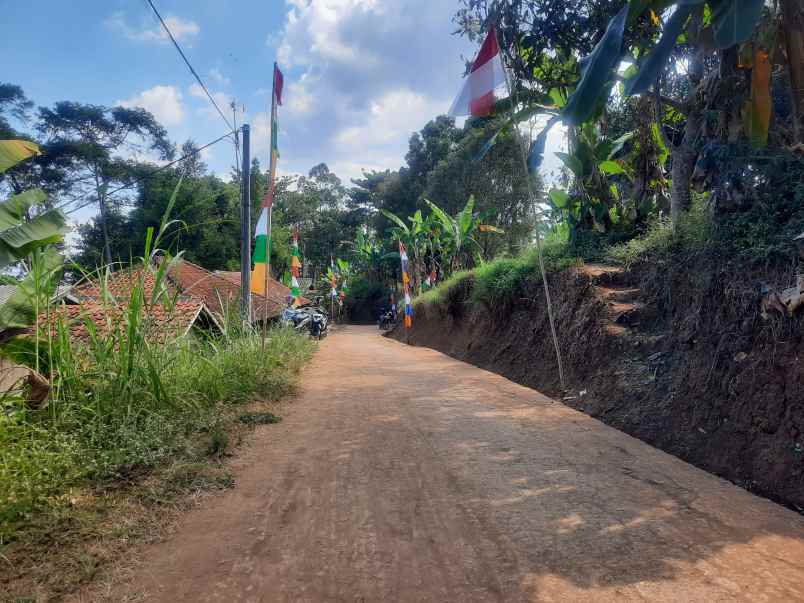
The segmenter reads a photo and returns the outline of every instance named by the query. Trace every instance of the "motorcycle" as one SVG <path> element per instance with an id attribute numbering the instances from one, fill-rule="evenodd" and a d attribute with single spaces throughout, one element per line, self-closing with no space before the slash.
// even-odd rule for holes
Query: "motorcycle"
<path id="1" fill-rule="evenodd" d="M 321 339 L 328 334 L 328 319 L 326 314 L 322 309 L 314 307 L 296 308 L 288 307 L 283 312 L 280 319 L 282 325 L 291 327 L 298 333 L 309 332 L 310 336 L 316 339 Z"/>
<path id="2" fill-rule="evenodd" d="M 378 321 L 378 327 L 380 331 L 387 331 L 393 329 L 395 322 L 394 317 L 392 311 L 389 310 L 382 313 Z"/>

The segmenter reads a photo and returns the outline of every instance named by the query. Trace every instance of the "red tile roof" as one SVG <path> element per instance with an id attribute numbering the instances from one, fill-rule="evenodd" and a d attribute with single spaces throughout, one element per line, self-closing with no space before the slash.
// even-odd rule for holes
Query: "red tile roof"
<path id="1" fill-rule="evenodd" d="M 85 300 L 79 305 L 62 305 L 54 308 L 50 320 L 54 326 L 58 317 L 62 318 L 70 331 L 71 339 L 85 341 L 90 339 L 90 325 L 99 338 L 106 338 L 125 323 L 123 317 L 128 308 L 123 305 L 92 300 Z M 178 301 L 170 309 L 161 304 L 152 305 L 144 314 L 146 337 L 153 341 L 163 341 L 168 338 L 181 336 L 186 334 L 201 314 L 207 312 L 204 305 L 195 301 Z M 43 316 L 40 320 L 40 324 L 48 319 Z"/>
<path id="2" fill-rule="evenodd" d="M 287 301 L 290 294 L 291 290 L 280 282 L 271 277 L 268 282 L 268 299 L 269 303 L 279 308 L 277 315 L 287 306 Z M 239 288 L 241 283 L 241 273 L 232 271 L 217 271 L 216 274 L 231 281 Z M 264 299 L 262 295 L 253 294 L 253 305 L 256 311 L 257 304 L 264 304 Z M 307 299 L 300 296 L 299 301 L 300 305 L 305 305 L 311 302 Z"/>
<path id="3" fill-rule="evenodd" d="M 219 322 L 229 308 L 238 303 L 240 290 L 240 272 L 212 272 L 185 260 L 179 260 L 170 269 L 167 277 L 161 285 L 165 295 L 174 303 L 166 304 L 160 303 L 150 304 L 145 314 L 149 338 L 157 340 L 185 334 L 201 315 L 207 315 L 212 322 Z M 108 336 L 124 322 L 123 316 L 127 309 L 135 283 L 143 282 L 146 301 L 156 298 L 166 300 L 163 295 L 154 296 L 155 271 L 138 266 L 100 274 L 96 279 L 80 283 L 73 288 L 72 294 L 80 303 L 76 305 L 63 305 L 55 310 L 67 323 L 72 339 L 87 340 L 90 336 L 90 324 L 100 338 Z M 268 282 L 268 296 L 252 294 L 253 313 L 256 320 L 270 319 L 279 315 L 286 306 L 290 289 L 272 278 Z M 306 298 L 300 298 L 302 304 L 310 303 Z"/>
<path id="4" fill-rule="evenodd" d="M 94 278 L 80 283 L 73 288 L 72 293 L 80 301 L 100 301 L 103 297 L 103 290 L 117 302 L 129 301 L 134 284 L 142 278 L 146 297 L 151 298 L 155 285 L 155 276 L 151 270 L 144 271 L 141 266 L 136 268 L 123 268 L 114 272 L 108 271 L 103 271 Z"/>
<path id="5" fill-rule="evenodd" d="M 222 316 L 227 308 L 237 304 L 240 296 L 240 272 L 212 272 L 188 261 L 182 259 L 171 272 L 169 276 L 171 280 L 183 294 L 203 300 L 212 311 Z M 274 288 L 269 287 L 270 294 L 267 300 L 263 295 L 252 294 L 252 305 L 254 318 L 258 320 L 269 319 L 280 315 L 286 304 L 287 294 L 276 293 Z M 231 277 L 232 273 L 237 275 L 236 281 Z M 279 287 L 289 290 L 271 279 Z"/>

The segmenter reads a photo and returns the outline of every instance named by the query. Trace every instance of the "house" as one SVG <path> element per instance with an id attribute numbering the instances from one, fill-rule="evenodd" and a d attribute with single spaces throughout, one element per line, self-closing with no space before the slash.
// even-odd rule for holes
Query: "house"
<path id="1" fill-rule="evenodd" d="M 154 295 L 156 281 L 154 271 L 138 268 L 124 268 L 114 272 L 103 272 L 98 278 L 77 284 L 70 291 L 71 297 L 79 303 L 75 305 L 63 305 L 53 310 L 67 323 L 72 339 L 86 340 L 94 334 L 105 338 L 124 322 L 124 315 L 129 309 L 129 304 L 134 286 L 142 282 L 147 310 L 145 314 L 146 328 L 150 333 L 150 338 L 157 341 L 172 337 L 185 335 L 195 328 L 207 331 L 222 331 L 221 316 L 217 316 L 206 304 L 204 299 L 183 293 L 168 277 L 163 284 L 165 296 Z"/>
<path id="2" fill-rule="evenodd" d="M 160 302 L 149 306 L 145 314 L 144 321 L 148 340 L 160 342 L 175 337 L 183 336 L 195 329 L 206 332 L 221 332 L 221 325 L 217 318 L 209 311 L 203 303 L 195 300 L 180 300 L 169 306 Z M 91 337 L 107 338 L 125 322 L 124 314 L 128 311 L 128 305 L 105 302 L 101 300 L 86 299 L 77 305 L 61 305 L 52 312 L 62 318 L 68 329 L 72 340 L 89 341 Z"/>
<path id="3" fill-rule="evenodd" d="M 55 310 L 69 326 L 71 338 L 85 340 L 92 336 L 92 330 L 99 336 L 108 336 L 123 320 L 134 285 L 142 281 L 146 298 L 148 327 L 152 332 L 151 337 L 156 340 L 184 335 L 194 329 L 209 331 L 222 331 L 229 311 L 237 312 L 240 294 L 240 272 L 213 272 L 181 258 L 170 267 L 162 284 L 169 303 L 162 301 L 151 304 L 156 286 L 155 272 L 138 267 L 103 273 L 96 279 L 88 280 L 71 288 L 69 300 L 77 305 L 62 305 Z M 257 323 L 277 318 L 286 306 L 290 289 L 271 278 L 267 296 L 252 294 L 253 317 Z"/>

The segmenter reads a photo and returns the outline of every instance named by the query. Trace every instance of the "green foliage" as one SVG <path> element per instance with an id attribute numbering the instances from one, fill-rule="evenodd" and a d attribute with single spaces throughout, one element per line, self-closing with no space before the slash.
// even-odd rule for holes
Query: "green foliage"
<path id="1" fill-rule="evenodd" d="M 711 9 L 711 19 L 714 32 L 714 39 L 718 47 L 722 49 L 728 48 L 746 40 L 751 36 L 761 15 L 765 0 L 709 0 L 708 4 Z"/>
<path id="2" fill-rule="evenodd" d="M 632 77 L 626 80 L 624 91 L 627 96 L 645 93 L 655 83 L 665 66 L 676 46 L 678 36 L 682 33 L 685 24 L 694 10 L 694 5 L 691 3 L 678 6 L 673 14 L 664 26 L 661 38 L 645 60 L 640 64 L 638 72 Z"/>
<path id="3" fill-rule="evenodd" d="M 17 283 L 17 288 L 0 308 L 0 340 L 6 340 L 16 332 L 33 324 L 39 309 L 47 304 L 55 291 L 61 272 L 63 260 L 59 252 L 48 245 L 60 241 L 66 231 L 66 218 L 60 210 L 49 210 L 26 221 L 31 209 L 45 200 L 45 191 L 33 190 L 16 194 L 0 204 L 0 268 L 4 268 L 24 258 L 28 258 L 31 270 Z M 4 157 L 0 174 L 40 152 L 38 146 L 26 141 L 0 141 L 0 152 Z"/>
<path id="4" fill-rule="evenodd" d="M 712 244 L 713 226 L 710 208 L 703 197 L 697 196 L 691 208 L 674 228 L 669 218 L 660 218 L 651 223 L 645 233 L 624 243 L 611 246 L 605 253 L 606 259 L 623 265 L 628 268 L 643 262 L 666 261 L 675 253 L 699 251 Z"/>
<path id="5" fill-rule="evenodd" d="M 501 257 L 482 264 L 474 269 L 455 272 L 451 277 L 440 283 L 434 288 L 414 298 L 414 307 L 434 307 L 445 313 L 467 299 L 477 303 L 481 303 L 490 309 L 504 311 L 508 307 L 517 303 L 529 284 L 541 282 L 537 249 L 531 247 L 516 257 Z M 542 252 L 546 270 L 552 272 L 567 268 L 578 261 L 569 248 L 565 237 L 554 231 L 542 242 Z"/>
<path id="6" fill-rule="evenodd" d="M 349 281 L 348 292 L 345 302 L 347 315 L 351 321 L 369 323 L 377 320 L 380 309 L 388 304 L 390 289 L 380 281 L 376 280 L 369 275 L 359 274 Z"/>
<path id="7" fill-rule="evenodd" d="M 223 407 L 255 398 L 276 399 L 288 393 L 295 383 L 297 372 L 312 352 L 314 343 L 287 330 L 271 330 L 263 351 L 258 334 L 245 334 L 219 341 L 206 341 L 189 338 L 169 341 L 164 345 L 146 345 L 134 356 L 115 353 L 115 342 L 94 339 L 85 345 L 70 340 L 64 325 L 59 325 L 55 337 L 50 341 L 54 397 L 47 408 L 38 411 L 20 407 L 0 418 L 0 536 L 8 538 L 27 514 L 55 503 L 58 497 L 90 481 L 111 478 L 130 467 L 148 467 L 189 446 L 190 436 L 200 430 L 210 430 L 210 453 L 222 454 L 226 447 L 218 425 Z M 123 338 L 119 345 L 125 347 L 130 338 L 142 343 L 143 320 L 128 315 L 119 336 Z"/>
<path id="8" fill-rule="evenodd" d="M 430 305 L 438 308 L 444 311 L 457 301 L 462 301 L 462 295 L 467 288 L 471 288 L 474 278 L 473 270 L 461 270 L 453 273 L 445 280 L 437 284 L 437 286 L 415 297 L 413 301 L 414 308 Z"/>
<path id="9" fill-rule="evenodd" d="M 51 383 L 51 394 L 46 408 L 31 408 L 21 399 L 5 397 L 0 406 L 0 540 L 7 540 L 30 514 L 58 505 L 71 489 L 126 473 L 133 468 L 147 468 L 190 446 L 190 435 L 204 430 L 210 434 L 208 453 L 223 455 L 229 443 L 221 425 L 225 405 L 245 402 L 257 397 L 270 400 L 284 395 L 293 387 L 297 372 L 313 351 L 314 343 L 289 329 L 271 329 L 264 347 L 258 334 L 243 326 L 231 316 L 225 320 L 222 336 L 162 333 L 155 335 L 150 326 L 154 309 L 170 315 L 177 299 L 166 287 L 166 274 L 182 254 L 173 257 L 160 246 L 177 222 L 169 219 L 181 188 L 181 180 L 175 185 L 157 229 L 147 229 L 140 269 L 133 272 L 127 299 L 117 301 L 107 289 L 108 266 L 95 274 L 109 333 L 100 333 L 95 319 L 83 319 L 88 338 L 76 339 L 64 314 L 46 298 L 47 307 L 40 308 L 35 334 L 11 341 L 32 343 L 14 347 L 15 357 L 24 357 L 46 374 Z"/>
<path id="10" fill-rule="evenodd" d="M 623 36 L 628 15 L 628 5 L 625 5 L 610 22 L 604 34 L 590 55 L 586 58 L 582 68 L 581 78 L 562 113 L 563 117 L 568 123 L 577 125 L 583 123 L 590 117 L 600 101 L 605 101 L 611 86 L 613 73 L 620 62 L 622 57 Z"/>
<path id="11" fill-rule="evenodd" d="M 476 302 L 482 303 L 491 309 L 501 309 L 517 303 L 524 292 L 527 285 L 541 282 L 541 275 L 538 265 L 538 249 L 530 248 L 517 257 L 509 258 L 499 258 L 478 267 L 474 270 L 474 286 L 471 298 Z M 553 233 L 542 242 L 542 251 L 545 267 L 548 273 L 559 271 L 575 264 L 577 260 L 570 251 L 566 241 L 557 233 Z"/>

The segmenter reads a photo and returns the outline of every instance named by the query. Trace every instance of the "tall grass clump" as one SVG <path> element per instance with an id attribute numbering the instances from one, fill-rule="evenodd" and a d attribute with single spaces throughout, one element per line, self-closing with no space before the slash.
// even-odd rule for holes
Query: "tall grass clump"
<path id="1" fill-rule="evenodd" d="M 427 306 L 436 308 L 442 311 L 446 311 L 451 305 L 463 301 L 464 293 L 472 288 L 473 270 L 463 270 L 455 272 L 449 277 L 435 287 L 417 296 L 413 301 L 414 308 Z"/>
<path id="2" fill-rule="evenodd" d="M 20 399 L 0 399 L 0 545 L 12 539 L 15 532 L 39 512 L 68 504 L 74 489 L 143 471 L 170 457 L 190 450 L 198 432 L 216 432 L 229 406 L 258 398 L 274 401 L 292 389 L 299 370 L 312 353 L 315 343 L 289 329 L 271 328 L 263 350 L 259 334 L 233 317 L 224 318 L 221 331 L 172 332 L 154 319 L 155 315 L 172 315 L 179 301 L 166 279 L 176 259 L 161 251 L 157 244 L 169 224 L 164 218 L 157 235 L 149 228 L 144 256 L 130 272 L 130 288 L 124 296 L 109 289 L 109 267 L 91 275 L 98 286 L 100 315 L 80 317 L 86 336 L 75 337 L 75 320 L 68 317 L 64 307 L 50 305 L 41 312 L 34 334 L 16 341 L 16 359 L 28 355 L 26 363 L 35 366 L 49 378 L 52 390 L 47 404 L 36 409 Z"/>
<path id="3" fill-rule="evenodd" d="M 675 228 L 668 217 L 658 218 L 652 222 L 644 234 L 621 244 L 608 247 L 604 259 L 623 265 L 626 269 L 645 261 L 661 261 L 668 260 L 679 253 L 699 251 L 711 243 L 714 230 L 711 209 L 700 195 L 696 195 L 688 212 L 684 213 Z"/>
<path id="4" fill-rule="evenodd" d="M 515 302 L 517 297 L 521 295 L 528 284 L 541 281 L 537 250 L 534 246 L 513 257 L 501 257 L 481 264 L 474 269 L 457 272 L 436 287 L 416 297 L 413 306 L 432 307 L 445 311 L 459 303 L 471 302 L 482 303 L 491 308 L 497 308 Z M 548 272 L 555 272 L 575 264 L 579 261 L 570 251 L 566 238 L 551 232 L 542 242 L 542 251 L 545 267 Z"/>

